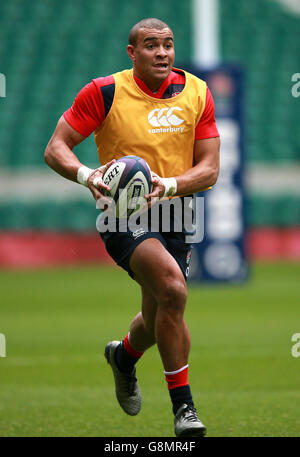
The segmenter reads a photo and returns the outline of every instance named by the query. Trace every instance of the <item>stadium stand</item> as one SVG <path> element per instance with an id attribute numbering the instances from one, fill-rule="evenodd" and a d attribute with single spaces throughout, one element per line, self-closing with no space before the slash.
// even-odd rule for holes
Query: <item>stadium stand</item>
<path id="1" fill-rule="evenodd" d="M 291 77 L 297 70 L 299 63 L 299 44 L 297 38 L 299 27 L 299 17 L 284 12 L 279 4 L 266 0 L 262 1 L 256 0 L 252 1 L 240 0 L 238 9 L 236 0 L 227 0 L 221 3 L 221 36 L 222 56 L 224 61 L 239 62 L 245 70 L 246 100 L 247 158 L 251 162 L 271 162 L 276 163 L 300 161 L 300 151 L 299 130 L 297 126 L 299 115 L 299 99 L 291 97 Z"/>

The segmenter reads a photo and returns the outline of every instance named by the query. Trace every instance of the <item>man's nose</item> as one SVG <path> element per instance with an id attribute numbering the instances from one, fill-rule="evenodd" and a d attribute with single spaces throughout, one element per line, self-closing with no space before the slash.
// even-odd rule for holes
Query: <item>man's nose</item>
<path id="1" fill-rule="evenodd" d="M 160 57 L 166 57 L 167 55 L 167 53 L 165 47 L 162 45 L 157 48 L 157 52 L 156 55 Z"/>

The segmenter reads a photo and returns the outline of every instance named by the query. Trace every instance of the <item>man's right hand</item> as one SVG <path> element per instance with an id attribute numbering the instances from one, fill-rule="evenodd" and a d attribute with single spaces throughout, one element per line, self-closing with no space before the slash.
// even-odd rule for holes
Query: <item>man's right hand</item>
<path id="1" fill-rule="evenodd" d="M 87 183 L 89 188 L 92 193 L 93 196 L 96 201 L 101 198 L 105 198 L 104 191 L 110 191 L 110 187 L 104 183 L 102 179 L 104 175 L 107 170 L 112 164 L 116 162 L 115 158 L 113 160 L 102 166 L 94 170 L 89 176 Z"/>

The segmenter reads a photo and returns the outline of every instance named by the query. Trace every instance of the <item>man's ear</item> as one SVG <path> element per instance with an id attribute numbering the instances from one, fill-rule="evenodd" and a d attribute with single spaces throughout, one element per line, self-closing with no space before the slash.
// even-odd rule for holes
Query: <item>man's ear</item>
<path id="1" fill-rule="evenodd" d="M 135 62 L 135 50 L 134 46 L 130 45 L 128 45 L 127 48 L 127 52 L 130 59 L 134 62 Z"/>

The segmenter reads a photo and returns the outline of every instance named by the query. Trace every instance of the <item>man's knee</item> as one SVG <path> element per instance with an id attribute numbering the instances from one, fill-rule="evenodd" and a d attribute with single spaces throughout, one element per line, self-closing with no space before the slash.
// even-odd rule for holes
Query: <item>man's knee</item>
<path id="1" fill-rule="evenodd" d="M 162 279 L 160 288 L 157 292 L 157 296 L 158 306 L 164 309 L 174 313 L 183 313 L 185 308 L 187 296 L 187 291 L 186 284 L 183 277 L 181 279 L 181 275 L 170 275 Z"/>

